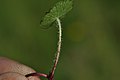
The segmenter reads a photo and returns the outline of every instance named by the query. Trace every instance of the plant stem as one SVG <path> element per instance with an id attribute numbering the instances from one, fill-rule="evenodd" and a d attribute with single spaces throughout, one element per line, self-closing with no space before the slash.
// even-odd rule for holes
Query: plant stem
<path id="1" fill-rule="evenodd" d="M 44 77 L 47 78 L 49 76 L 47 74 L 39 73 L 31 73 L 26 75 L 25 76 L 25 77 L 34 76 Z"/>
<path id="2" fill-rule="evenodd" d="M 50 79 L 48 80 L 53 80 L 54 75 L 56 68 L 56 67 L 58 63 L 61 49 L 62 37 L 61 39 L 62 35 L 62 32 L 61 23 L 59 18 L 56 18 L 56 20 L 58 24 L 59 36 L 58 44 L 57 51 L 55 58 L 54 64 L 52 69 L 49 75 Z"/>
<path id="3" fill-rule="evenodd" d="M 62 32 L 61 23 L 59 18 L 56 18 L 57 23 L 58 23 L 59 37 L 58 43 L 57 52 L 55 58 L 54 64 L 52 68 L 52 69 L 48 75 L 47 74 L 39 73 L 32 73 L 25 75 L 26 77 L 33 76 L 45 77 L 46 78 L 49 80 L 53 80 L 54 75 L 56 68 L 56 67 L 58 63 L 59 58 L 61 49 L 62 38 L 61 38 L 62 36 Z"/>

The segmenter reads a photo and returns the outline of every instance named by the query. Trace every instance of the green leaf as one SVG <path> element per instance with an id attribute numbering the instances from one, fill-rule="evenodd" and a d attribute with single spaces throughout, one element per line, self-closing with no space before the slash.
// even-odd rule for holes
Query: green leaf
<path id="1" fill-rule="evenodd" d="M 52 23 L 57 20 L 56 19 L 56 18 L 60 18 L 70 11 L 72 8 L 73 2 L 70 0 L 63 0 L 65 1 L 61 1 L 55 4 L 55 6 L 49 11 L 51 12 L 49 12 L 45 15 L 43 19 L 40 23 L 40 25 L 42 28 L 46 28 Z M 47 25 L 48 25 L 48 26 L 47 27 Z"/>

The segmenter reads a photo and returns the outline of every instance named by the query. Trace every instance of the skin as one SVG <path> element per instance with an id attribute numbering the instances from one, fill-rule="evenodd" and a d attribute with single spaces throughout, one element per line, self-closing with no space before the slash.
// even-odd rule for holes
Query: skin
<path id="1" fill-rule="evenodd" d="M 26 74 L 35 73 L 35 72 L 36 71 L 31 68 L 19 63 L 15 61 L 4 57 L 0 57 L 0 80 L 41 80 L 37 77 L 33 76 L 26 78 L 25 76 Z"/>

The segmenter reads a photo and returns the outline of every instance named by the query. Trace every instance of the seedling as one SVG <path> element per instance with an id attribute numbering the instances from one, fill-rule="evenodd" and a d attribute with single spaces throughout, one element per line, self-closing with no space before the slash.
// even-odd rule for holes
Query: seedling
<path id="1" fill-rule="evenodd" d="M 55 71 L 56 70 L 56 66 L 57 66 L 60 54 L 61 48 L 62 38 L 61 40 L 62 34 L 62 30 L 61 23 L 60 19 L 63 18 L 64 15 L 69 12 L 72 8 L 72 6 L 73 2 L 70 0 L 63 0 L 65 1 L 61 1 L 55 4 L 55 6 L 48 12 L 46 14 L 43 19 L 40 23 L 40 26 L 43 28 L 49 28 L 49 24 L 50 25 L 55 22 L 57 22 L 59 33 L 59 37 L 57 51 L 57 55 L 56 53 L 54 64 L 49 74 L 37 73 L 35 73 L 27 74 L 26 77 L 33 76 L 45 77 L 46 78 L 49 80 L 53 80 Z"/>

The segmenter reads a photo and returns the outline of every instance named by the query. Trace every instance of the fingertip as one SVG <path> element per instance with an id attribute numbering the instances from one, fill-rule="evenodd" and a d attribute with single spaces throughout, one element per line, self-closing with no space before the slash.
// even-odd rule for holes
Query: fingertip
<path id="1" fill-rule="evenodd" d="M 0 75 L 0 80 L 28 80 L 24 75 L 17 73 L 11 72 L 7 72 L 9 73 L 4 73 Z"/>
<path id="2" fill-rule="evenodd" d="M 0 74 L 0 80 L 41 80 L 37 77 L 33 77 L 33 76 L 26 78 L 28 77 L 24 77 L 26 76 L 19 73 L 13 72 L 7 72 L 5 73 Z"/>
<path id="3" fill-rule="evenodd" d="M 0 57 L 0 80 L 40 80 L 38 77 L 34 76 L 33 76 L 26 78 L 25 75 L 28 74 L 33 73 L 36 71 L 31 68 L 27 66 L 15 61 L 5 57 Z"/>

